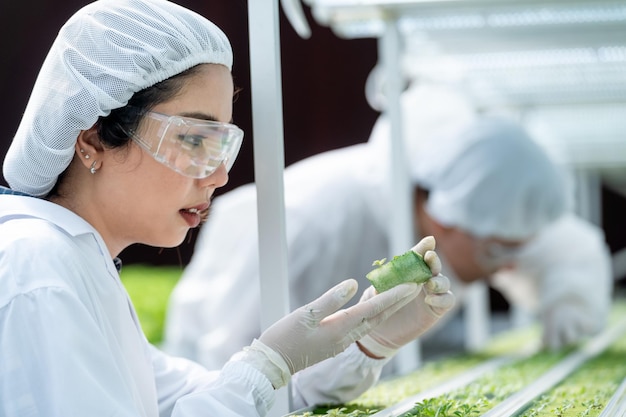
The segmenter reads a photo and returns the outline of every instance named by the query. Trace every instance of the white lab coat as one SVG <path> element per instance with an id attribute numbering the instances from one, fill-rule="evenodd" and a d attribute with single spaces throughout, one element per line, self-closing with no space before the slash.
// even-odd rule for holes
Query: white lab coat
<path id="1" fill-rule="evenodd" d="M 0 416 L 140 416 L 144 417 L 169 416 L 264 416 L 274 401 L 274 389 L 264 375 L 246 363 L 234 360 L 227 363 L 221 371 L 210 371 L 186 359 L 169 356 L 148 343 L 142 332 L 134 310 L 105 244 L 95 229 L 75 214 L 55 204 L 31 197 L 0 195 Z M 313 386 L 298 386 L 298 375 L 294 376 L 295 407 L 303 407 L 308 399 L 315 402 L 334 397 L 339 403 L 353 398 L 374 385 L 385 362 L 367 358 L 353 345 L 342 353 L 300 373 L 312 375 L 304 380 Z"/>
<path id="2" fill-rule="evenodd" d="M 566 214 L 545 229 L 525 247 L 517 259 L 515 269 L 500 271 L 493 276 L 491 282 L 512 304 L 544 321 L 544 331 L 554 331 L 559 324 L 549 322 L 548 314 L 550 310 L 565 302 L 572 304 L 588 318 L 593 327 L 589 329 L 591 333 L 599 331 L 605 326 L 611 303 L 613 287 L 613 278 L 610 253 L 605 242 L 604 234 L 600 229 L 572 214 Z"/>
<path id="3" fill-rule="evenodd" d="M 229 363 L 221 372 L 210 372 L 186 359 L 170 357 L 149 344 L 143 335 L 135 313 L 105 245 L 96 230 L 75 214 L 55 204 L 31 197 L 0 194 L 0 416 L 140 416 L 144 417 L 213 415 L 218 416 L 241 416 L 264 415 L 274 400 L 274 390 L 264 375 L 244 362 Z"/>
<path id="4" fill-rule="evenodd" d="M 285 193 L 289 286 L 292 308 L 302 305 L 316 297 L 336 282 L 349 277 L 357 279 L 363 291 L 369 284 L 364 275 L 372 269 L 372 261 L 389 255 L 390 232 L 386 221 L 392 202 L 388 196 L 385 144 L 370 142 L 323 153 L 289 166 L 285 172 Z M 260 294 L 257 282 L 259 278 L 255 186 L 249 183 L 215 199 L 209 221 L 200 231 L 194 255 L 171 296 L 166 326 L 165 350 L 198 360 L 209 368 L 219 368 L 233 353 L 259 334 Z M 513 304 L 521 301 L 514 297 L 516 286 L 530 284 L 541 297 L 539 302 L 546 303 L 567 288 L 569 280 L 576 283 L 572 288 L 587 293 L 586 287 L 578 285 L 581 276 L 592 277 L 600 289 L 585 302 L 590 313 L 603 320 L 611 297 L 606 289 L 611 285 L 610 260 L 601 231 L 578 220 L 573 220 L 543 231 L 551 237 L 539 250 L 529 253 L 526 264 L 533 265 L 533 257 L 541 260 L 542 268 L 526 271 L 534 274 L 533 280 L 509 282 L 504 290 Z M 443 259 L 443 273 L 451 278 L 452 290 L 458 298 L 457 306 L 462 305 L 464 289 Z M 568 242 L 576 242 L 575 250 L 561 252 L 560 247 Z M 569 271 L 572 265 L 579 267 L 580 273 L 561 275 L 561 271 Z M 222 262 L 237 253 L 238 262 Z M 557 278 L 561 285 L 547 285 Z M 591 259 L 588 263 L 582 262 L 582 258 Z"/>

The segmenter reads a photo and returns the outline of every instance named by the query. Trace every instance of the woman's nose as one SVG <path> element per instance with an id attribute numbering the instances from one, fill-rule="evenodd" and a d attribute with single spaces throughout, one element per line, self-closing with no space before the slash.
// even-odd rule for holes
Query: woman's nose
<path id="1" fill-rule="evenodd" d="M 228 173 L 224 164 L 222 163 L 213 173 L 208 176 L 204 178 L 199 179 L 201 187 L 208 187 L 217 188 L 222 187 L 227 184 L 229 178 Z"/>

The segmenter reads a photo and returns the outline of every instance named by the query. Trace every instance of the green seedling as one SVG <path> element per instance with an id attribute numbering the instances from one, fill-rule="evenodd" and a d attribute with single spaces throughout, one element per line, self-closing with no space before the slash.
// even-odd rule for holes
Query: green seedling
<path id="1" fill-rule="evenodd" d="M 392 288 L 402 283 L 412 282 L 419 283 L 423 283 L 432 277 L 432 272 L 421 255 L 411 250 L 395 257 L 387 263 L 385 259 L 374 261 L 373 266 L 377 267 L 366 275 L 367 279 L 371 282 L 375 289 L 380 293 Z"/>

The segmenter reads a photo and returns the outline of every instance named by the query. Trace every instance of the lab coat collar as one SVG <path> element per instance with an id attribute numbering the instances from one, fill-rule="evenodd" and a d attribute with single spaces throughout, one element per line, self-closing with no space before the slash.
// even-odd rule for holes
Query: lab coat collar
<path id="1" fill-rule="evenodd" d="M 79 216 L 67 209 L 54 203 L 39 198 L 27 196 L 6 194 L 0 195 L 0 222 L 15 218 L 25 218 L 29 217 L 42 219 L 53 223 L 71 235 L 76 236 L 90 233 L 98 235 L 97 231 L 87 222 Z"/>
<path id="2" fill-rule="evenodd" d="M 107 254 L 109 258 L 111 258 L 106 245 L 97 230 L 82 218 L 73 212 L 63 207 L 56 204 L 40 198 L 34 197 L 21 193 L 6 193 L 0 192 L 0 224 L 11 219 L 28 218 L 36 218 L 48 221 L 54 224 L 68 234 L 74 237 L 91 234 L 100 248 L 103 254 Z M 120 258 L 114 258 L 110 264 L 114 266 L 114 270 L 119 274 L 121 270 L 122 264 Z"/>

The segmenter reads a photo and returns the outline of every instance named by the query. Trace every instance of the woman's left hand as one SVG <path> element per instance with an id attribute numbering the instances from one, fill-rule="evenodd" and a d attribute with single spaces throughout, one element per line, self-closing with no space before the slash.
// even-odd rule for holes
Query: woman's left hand
<path id="1" fill-rule="evenodd" d="M 435 251 L 435 239 L 431 236 L 423 239 L 414 247 L 415 251 L 421 254 L 433 273 L 433 277 L 424 284 L 422 290 L 414 299 L 372 330 L 358 342 L 362 350 L 370 356 L 381 358 L 393 356 L 399 348 L 420 336 L 429 329 L 448 311 L 452 308 L 455 302 L 455 296 L 449 291 L 450 283 L 448 278 L 441 274 L 441 263 Z M 362 295 L 360 302 L 364 302 L 376 294 L 376 290 L 371 286 Z"/>

